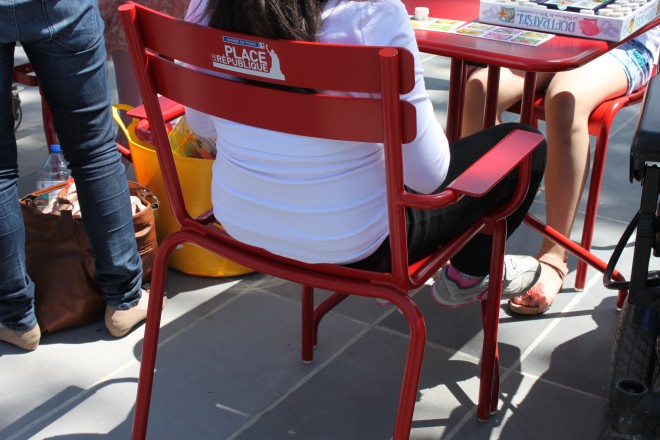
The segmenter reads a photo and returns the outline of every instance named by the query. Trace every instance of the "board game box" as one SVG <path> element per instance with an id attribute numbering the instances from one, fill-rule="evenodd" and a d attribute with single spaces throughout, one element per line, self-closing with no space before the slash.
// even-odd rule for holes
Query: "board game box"
<path id="1" fill-rule="evenodd" d="M 481 0 L 479 22 L 500 25 L 551 33 L 577 36 L 612 41 L 621 41 L 638 29 L 656 18 L 659 14 L 660 5 L 659 0 L 653 0 L 639 5 L 634 9 L 623 14 L 606 15 L 606 11 L 601 9 L 616 2 L 604 0 L 554 0 L 516 3 L 509 0 Z"/>

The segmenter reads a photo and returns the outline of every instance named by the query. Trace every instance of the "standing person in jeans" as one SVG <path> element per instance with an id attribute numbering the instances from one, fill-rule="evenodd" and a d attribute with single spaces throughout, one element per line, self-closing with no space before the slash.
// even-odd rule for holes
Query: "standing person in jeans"
<path id="1" fill-rule="evenodd" d="M 39 80 L 42 92 L 52 112 L 60 144 L 76 182 L 84 223 L 96 256 L 95 280 L 106 301 L 105 325 L 113 336 L 122 337 L 146 317 L 147 292 L 141 289 L 142 269 L 134 234 L 130 198 L 124 168 L 115 144 L 109 91 L 106 74 L 106 53 L 102 36 L 103 28 L 96 0 L 14 0 L 0 4 L 0 340 L 26 350 L 34 350 L 38 345 L 41 333 L 34 312 L 34 285 L 26 271 L 24 243 L 24 229 L 17 188 L 18 174 L 17 149 L 11 110 L 11 88 L 15 43 L 20 42 Z"/>

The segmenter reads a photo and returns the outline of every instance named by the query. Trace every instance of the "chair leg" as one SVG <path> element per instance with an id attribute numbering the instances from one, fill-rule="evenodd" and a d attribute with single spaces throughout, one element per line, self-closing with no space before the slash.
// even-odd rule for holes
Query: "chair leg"
<path id="1" fill-rule="evenodd" d="M 490 280 L 487 299 L 484 305 L 482 301 L 482 311 L 484 330 L 477 416 L 478 421 L 487 421 L 491 415 L 497 411 L 499 394 L 499 367 L 497 341 L 503 270 L 506 233 L 506 220 L 499 220 L 492 225 L 493 235 L 493 241 L 491 253 Z"/>
<path id="2" fill-rule="evenodd" d="M 605 129 L 598 137 L 596 143 L 593 163 L 584 222 L 581 241 L 581 245 L 585 250 L 589 252 L 591 248 L 598 207 L 600 192 L 602 185 L 602 178 L 607 150 L 609 131 Z M 579 259 L 576 276 L 575 287 L 578 290 L 583 290 L 586 282 L 587 264 Z"/>
<path id="3" fill-rule="evenodd" d="M 312 340 L 313 346 L 316 346 L 318 341 L 318 330 L 320 323 L 321 319 L 330 311 L 348 297 L 350 295 L 335 292 L 318 306 L 314 312 L 313 319 L 313 336 Z"/>
<path id="4" fill-rule="evenodd" d="M 627 290 L 620 290 L 618 293 L 617 299 L 616 308 L 620 310 L 625 302 L 628 292 Z"/>
<path id="5" fill-rule="evenodd" d="M 490 414 L 494 414 L 498 411 L 499 393 L 500 382 L 499 359 L 499 352 L 498 345 L 496 342 L 495 347 L 495 354 L 493 370 L 493 381 L 491 387 Z M 481 302 L 482 310 L 482 317 L 484 329 L 486 328 L 487 311 L 486 302 Z"/>
<path id="6" fill-rule="evenodd" d="M 498 412 L 499 395 L 500 385 L 499 357 L 499 350 L 496 344 L 495 361 L 493 375 L 493 380 L 491 397 L 490 414 L 494 414 Z"/>
<path id="7" fill-rule="evenodd" d="M 409 440 L 415 404 L 417 397 L 420 376 L 426 339 L 425 321 L 418 307 L 408 295 L 398 295 L 391 302 L 398 307 L 408 322 L 410 337 L 404 370 L 399 402 L 393 436 L 393 440 Z"/>
<path id="8" fill-rule="evenodd" d="M 303 286 L 302 291 L 302 362 L 308 364 L 313 361 L 314 336 L 315 332 L 314 327 L 314 288 L 310 286 Z"/>
<path id="9" fill-rule="evenodd" d="M 154 261 L 150 289 L 150 294 L 148 306 L 139 376 L 134 418 L 131 439 L 136 440 L 146 440 L 148 421 L 154 376 L 162 309 L 162 296 L 164 292 L 169 257 L 172 251 L 180 244 L 186 242 L 184 238 L 185 234 L 179 232 L 169 236 L 160 244 Z"/>
<path id="10" fill-rule="evenodd" d="M 424 319 L 418 307 L 408 295 L 397 295 L 390 299 L 401 311 L 408 322 L 410 337 L 404 370 L 399 402 L 393 436 L 393 440 L 409 440 L 413 414 L 416 401 L 426 338 L 426 331 Z M 313 312 L 313 346 L 317 343 L 318 328 L 321 320 L 327 313 L 346 299 L 350 295 L 335 292 L 318 306 Z M 303 287 L 303 300 L 308 295 Z M 309 307 L 304 305 L 304 310 Z"/>

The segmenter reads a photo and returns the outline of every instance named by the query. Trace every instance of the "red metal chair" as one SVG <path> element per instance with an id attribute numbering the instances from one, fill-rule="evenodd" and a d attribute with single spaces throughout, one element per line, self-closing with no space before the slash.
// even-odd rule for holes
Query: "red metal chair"
<path id="1" fill-rule="evenodd" d="M 587 198 L 587 202 L 580 246 L 589 253 L 591 248 L 596 218 L 609 137 L 611 126 L 618 112 L 623 108 L 640 103 L 643 98 L 646 87 L 643 88 L 629 95 L 603 101 L 592 113 L 589 118 L 589 134 L 596 137 L 594 157 L 591 169 L 591 176 Z M 538 230 L 542 230 L 548 238 L 561 243 L 561 234 L 553 230 L 549 230 L 539 221 L 528 214 L 526 220 L 528 225 Z M 578 259 L 578 264 L 575 283 L 575 288 L 581 290 L 585 287 L 588 264 L 584 259 Z M 540 94 L 535 102 L 533 109 L 533 125 L 538 127 L 538 120 L 545 120 L 544 99 Z M 508 110 L 520 114 L 520 107 L 519 102 Z M 619 296 L 620 308 L 625 292 L 621 291 Z M 604 266 L 600 272 L 604 271 Z"/>
<path id="2" fill-rule="evenodd" d="M 497 409 L 499 386 L 497 335 L 506 229 L 504 217 L 518 206 L 527 191 L 530 172 L 529 154 L 542 140 L 542 136 L 524 131 L 514 132 L 440 194 L 431 196 L 410 194 L 404 190 L 401 157 L 402 143 L 409 143 L 416 135 L 416 117 L 413 105 L 400 99 L 400 94 L 411 90 L 414 84 L 413 58 L 409 52 L 395 48 L 332 45 L 267 39 L 221 31 L 183 22 L 135 4 L 120 6 L 120 12 L 172 209 L 182 228 L 161 242 L 154 264 L 132 438 L 144 439 L 146 434 L 161 314 L 160 297 L 164 288 L 169 254 L 178 244 L 190 242 L 255 270 L 302 285 L 302 360 L 311 363 L 316 335 L 316 326 L 322 315 L 348 295 L 387 299 L 402 312 L 409 325 L 410 337 L 393 437 L 397 440 L 409 438 L 426 336 L 424 320 L 419 309 L 406 292 L 421 286 L 459 249 L 478 232 L 493 233 L 491 280 L 487 302 L 483 303 L 484 335 L 478 417 L 485 420 Z M 307 264 L 278 256 L 235 240 L 218 227 L 211 211 L 193 219 L 186 209 L 159 105 L 159 94 L 179 103 L 219 117 L 258 127 L 313 137 L 385 143 L 389 225 L 392 253 L 392 270 L 387 273 L 363 271 L 330 264 Z M 408 267 L 405 225 L 405 207 L 428 208 L 449 205 L 465 195 L 479 197 L 491 189 L 500 178 L 517 166 L 520 170 L 519 188 L 507 206 L 489 215 L 424 260 Z M 224 44 L 238 44 L 240 49 L 256 50 L 255 57 L 270 60 L 265 48 L 278 54 L 282 74 L 279 79 L 256 75 L 250 70 L 228 71 L 212 61 L 222 62 Z M 265 87 L 249 82 L 227 80 L 212 73 L 228 73 L 237 77 L 302 89 L 347 91 L 371 94 L 371 98 L 338 97 L 319 93 L 299 93 L 291 89 Z M 314 311 L 313 296 L 315 288 L 338 291 Z"/>

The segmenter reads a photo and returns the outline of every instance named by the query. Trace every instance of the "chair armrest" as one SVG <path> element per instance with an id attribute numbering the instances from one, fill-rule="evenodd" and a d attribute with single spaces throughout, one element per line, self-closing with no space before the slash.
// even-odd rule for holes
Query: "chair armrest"
<path id="1" fill-rule="evenodd" d="M 165 122 L 170 121 L 184 114 L 185 108 L 180 104 L 168 98 L 161 96 L 159 99 L 160 108 Z M 147 118 L 145 109 L 143 105 L 134 108 L 126 113 L 130 117 L 140 119 L 145 119 Z"/>
<path id="2" fill-rule="evenodd" d="M 146 142 L 152 143 L 153 141 L 150 129 L 150 125 L 146 115 L 145 107 L 142 105 L 129 110 L 126 114 L 130 117 L 140 119 L 136 127 L 136 135 L 142 140 Z M 159 99 L 159 103 L 163 118 L 166 123 L 184 115 L 186 107 L 168 98 L 160 96 Z"/>
<path id="3" fill-rule="evenodd" d="M 630 152 L 630 182 L 634 179 L 639 180 L 643 177 L 646 162 L 660 162 L 660 80 L 658 76 L 653 76 L 648 85 L 640 113 L 635 135 L 632 142 Z"/>
<path id="4" fill-rule="evenodd" d="M 446 187 L 458 193 L 475 197 L 480 197 L 487 193 L 536 148 L 541 144 L 544 139 L 543 135 L 522 130 L 514 130 Z"/>

